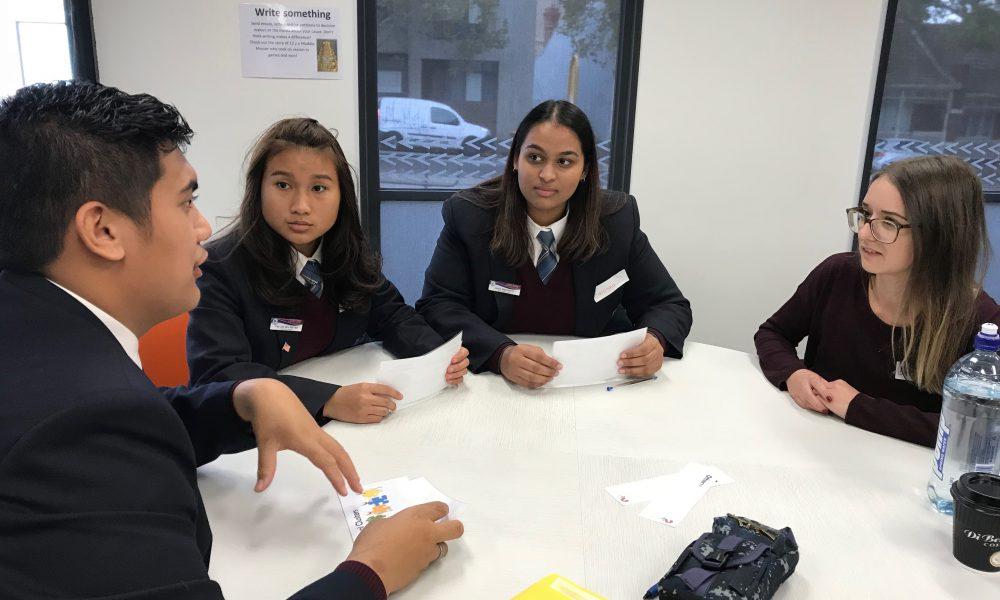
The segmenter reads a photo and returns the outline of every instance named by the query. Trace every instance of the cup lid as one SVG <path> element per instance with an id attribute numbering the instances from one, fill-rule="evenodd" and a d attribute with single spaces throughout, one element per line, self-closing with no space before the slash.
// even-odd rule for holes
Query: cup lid
<path id="1" fill-rule="evenodd" d="M 956 501 L 960 498 L 965 501 L 985 508 L 1000 509 L 1000 476 L 987 473 L 970 472 L 964 474 L 953 483 L 951 492 Z"/>

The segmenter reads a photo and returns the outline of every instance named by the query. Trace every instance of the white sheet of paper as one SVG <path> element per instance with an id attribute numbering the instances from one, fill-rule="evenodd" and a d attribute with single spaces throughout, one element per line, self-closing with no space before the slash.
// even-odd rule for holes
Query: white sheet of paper
<path id="1" fill-rule="evenodd" d="M 735 480 L 717 467 L 698 463 L 688 463 L 679 474 L 683 477 L 689 477 L 693 479 L 701 480 L 706 476 L 712 476 L 710 484 L 711 487 L 733 483 Z"/>
<path id="2" fill-rule="evenodd" d="M 690 462 L 679 472 L 675 474 L 671 485 L 663 490 L 659 490 L 656 497 L 641 511 L 640 516 L 660 523 L 674 527 L 681 521 L 710 488 L 725 484 L 732 483 L 733 479 L 715 467 Z"/>
<path id="3" fill-rule="evenodd" d="M 735 481 L 716 467 L 694 463 L 689 463 L 679 472 L 664 475 L 606 487 L 606 492 L 623 507 L 652 500 L 660 496 L 667 494 L 672 486 L 682 485 L 693 480 L 700 480 L 706 475 L 713 477 L 710 483 L 711 487 L 731 483 Z"/>
<path id="4" fill-rule="evenodd" d="M 643 328 L 633 331 L 614 335 L 587 339 L 558 341 L 554 342 L 552 348 L 552 356 L 564 366 L 559 374 L 546 386 L 551 388 L 570 387 L 605 383 L 623 378 L 618 372 L 617 362 L 621 353 L 642 343 L 646 337 L 647 329 Z"/>
<path id="5" fill-rule="evenodd" d="M 351 492 L 340 499 L 346 523 L 353 539 L 356 539 L 364 527 L 375 520 L 389 517 L 409 507 L 432 501 L 441 501 L 448 505 L 449 513 L 441 521 L 456 517 L 466 503 L 447 497 L 424 478 L 410 479 L 406 477 L 400 477 L 381 482 L 365 485 L 362 494 Z"/>
<path id="6" fill-rule="evenodd" d="M 640 514 L 640 516 L 654 521 L 674 527 L 683 519 L 711 486 L 707 483 L 699 486 L 675 486 L 666 493 L 648 504 Z"/>
<path id="7" fill-rule="evenodd" d="M 396 401 L 397 410 L 408 407 L 437 393 L 446 387 L 445 373 L 452 357 L 461 349 L 462 337 L 461 332 L 453 338 L 437 348 L 422 356 L 381 362 L 376 379 L 377 383 L 388 385 L 400 392 L 404 398 L 400 401 Z"/>
<path id="8" fill-rule="evenodd" d="M 466 503 L 447 496 L 438 490 L 425 478 L 410 479 L 408 492 L 409 498 L 413 505 L 421 504 L 426 502 L 439 501 L 448 505 L 449 509 L 449 513 L 442 520 L 447 520 L 453 518 L 457 518 L 464 508 Z"/>
<path id="9" fill-rule="evenodd" d="M 605 488 L 614 500 L 623 506 L 631 505 L 651 500 L 674 484 L 677 473 L 610 486 Z"/>

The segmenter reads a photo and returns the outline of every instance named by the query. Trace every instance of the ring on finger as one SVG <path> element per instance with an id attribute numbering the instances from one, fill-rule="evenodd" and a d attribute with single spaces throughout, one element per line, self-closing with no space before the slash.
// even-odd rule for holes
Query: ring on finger
<path id="1" fill-rule="evenodd" d="M 448 545 L 444 542 L 438 542 L 437 545 L 439 550 L 439 554 L 438 559 L 439 560 L 443 558 L 447 555 L 448 551 Z"/>

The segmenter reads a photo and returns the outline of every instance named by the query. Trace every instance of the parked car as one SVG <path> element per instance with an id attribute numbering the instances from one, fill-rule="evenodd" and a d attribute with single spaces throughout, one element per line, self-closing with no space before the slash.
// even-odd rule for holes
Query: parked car
<path id="1" fill-rule="evenodd" d="M 490 133 L 488 129 L 466 121 L 450 106 L 434 101 L 417 98 L 399 97 L 384 97 L 379 99 L 378 112 L 379 139 L 386 142 L 391 147 L 401 143 L 413 147 L 473 150 L 470 144 L 486 138 Z"/>

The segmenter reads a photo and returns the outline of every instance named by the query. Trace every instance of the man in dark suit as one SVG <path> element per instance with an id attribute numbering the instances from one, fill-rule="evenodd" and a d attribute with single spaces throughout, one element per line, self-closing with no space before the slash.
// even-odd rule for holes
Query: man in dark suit
<path id="1" fill-rule="evenodd" d="M 266 379 L 212 384 L 195 388 L 157 390 L 142 372 L 138 356 L 138 337 L 155 324 L 194 307 L 198 300 L 197 277 L 210 227 L 193 203 L 198 180 L 181 151 L 192 132 L 177 110 L 147 95 L 130 95 L 94 83 L 59 83 L 30 86 L 0 103 L 0 227 L 0 360 L 5 367 L 0 378 L 0 598 L 222 598 L 221 589 L 206 573 L 212 539 L 196 480 L 196 467 L 224 453 L 259 447 L 258 493 L 268 487 L 275 473 L 277 451 L 288 448 L 309 458 L 343 495 L 348 485 L 360 492 L 359 478 L 344 448 L 319 428 L 298 399 L 280 382 Z M 444 541 L 462 535 L 460 522 L 435 523 L 448 511 L 442 503 L 417 506 L 365 529 L 347 560 L 334 571 L 296 594 L 294 598 L 378 598 L 406 585 L 432 561 L 446 553 Z"/>

